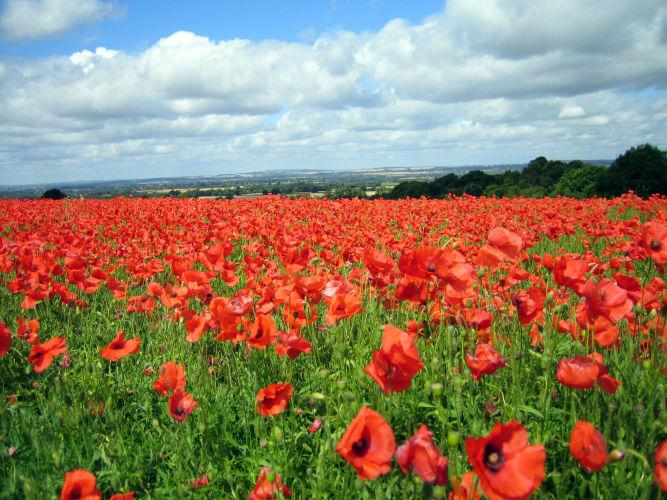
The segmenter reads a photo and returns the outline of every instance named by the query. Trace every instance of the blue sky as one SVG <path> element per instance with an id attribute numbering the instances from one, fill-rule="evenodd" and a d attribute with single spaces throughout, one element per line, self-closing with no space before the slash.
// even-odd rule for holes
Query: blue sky
<path id="1" fill-rule="evenodd" d="M 0 9 L 0 184 L 193 175 L 292 168 L 362 168 L 400 166 L 524 163 L 538 156 L 563 159 L 612 159 L 634 145 L 648 142 L 667 149 L 667 6 L 663 0 L 578 0 L 320 1 L 255 1 L 3 0 Z"/>
<path id="2" fill-rule="evenodd" d="M 135 0 L 115 3 L 116 11 L 95 25 L 81 25 L 59 36 L 50 36 L 43 39 L 12 39 L 4 37 L 0 50 L 2 55 L 24 57 L 42 57 L 73 53 L 87 47 L 103 46 L 130 52 L 142 51 L 160 39 L 178 31 L 190 31 L 216 40 L 239 38 L 254 40 L 274 39 L 286 41 L 312 41 L 318 34 L 338 30 L 357 32 L 377 31 L 394 18 L 402 18 L 417 24 L 426 17 L 443 9 L 444 0 L 403 1 L 399 0 L 291 0 L 287 1 L 267 0 L 197 0 L 191 1 Z"/>

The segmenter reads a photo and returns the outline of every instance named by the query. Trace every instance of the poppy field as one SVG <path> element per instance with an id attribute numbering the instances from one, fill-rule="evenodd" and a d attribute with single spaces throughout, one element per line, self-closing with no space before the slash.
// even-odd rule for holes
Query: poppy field
<path id="1" fill-rule="evenodd" d="M 117 198 L 112 200 L 0 200 L 0 498 L 453 498 L 659 498 L 667 488 L 667 288 L 667 197 L 654 196 L 645 200 L 629 194 L 613 199 L 504 199 L 462 196 L 439 200 L 312 200 L 268 196 L 255 199 L 199 200 Z"/>

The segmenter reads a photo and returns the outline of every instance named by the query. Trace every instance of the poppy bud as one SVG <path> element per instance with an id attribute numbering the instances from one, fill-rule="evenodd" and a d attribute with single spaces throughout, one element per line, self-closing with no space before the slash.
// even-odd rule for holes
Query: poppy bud
<path id="1" fill-rule="evenodd" d="M 322 393 L 318 392 L 314 392 L 310 394 L 310 399 L 317 401 L 322 401 L 327 397 Z"/>
<path id="2" fill-rule="evenodd" d="M 616 462 L 621 461 L 625 458 L 625 453 L 621 450 L 617 448 L 610 452 L 609 457 L 610 462 Z"/>
<path id="3" fill-rule="evenodd" d="M 442 365 L 440 358 L 436 357 L 434 357 L 433 359 L 432 357 L 431 363 L 432 369 L 437 372 Z"/>
<path id="4" fill-rule="evenodd" d="M 441 485 L 435 485 L 437 486 L 433 487 L 432 498 L 439 499 L 443 499 L 447 498 L 445 487 Z"/>
<path id="5" fill-rule="evenodd" d="M 347 391 L 342 394 L 343 399 L 351 402 L 356 400 L 356 397 L 354 393 L 350 391 Z"/>
<path id="6" fill-rule="evenodd" d="M 648 316 L 651 320 L 655 318 L 657 316 L 657 312 L 656 309 L 651 309 L 649 312 Z"/>
<path id="7" fill-rule="evenodd" d="M 646 370 L 650 369 L 650 368 L 652 364 L 650 360 L 648 359 L 644 359 L 642 362 L 642 367 Z"/>
<path id="8" fill-rule="evenodd" d="M 154 428 L 159 428 L 160 424 L 158 420 L 156 419 L 152 419 L 151 423 Z"/>
<path id="9" fill-rule="evenodd" d="M 283 442 L 284 440 L 284 435 L 282 429 L 277 426 L 273 428 L 273 436 L 276 442 Z"/>
<path id="10" fill-rule="evenodd" d="M 336 384 L 338 388 L 342 389 L 346 386 L 346 382 L 344 379 L 340 379 L 336 381 Z"/>
<path id="11" fill-rule="evenodd" d="M 453 447 L 457 446 L 460 442 L 460 433 L 456 431 L 449 431 L 447 435 L 447 440 L 449 447 Z"/>
<path id="12" fill-rule="evenodd" d="M 442 395 L 443 391 L 443 385 L 440 383 L 434 383 L 432 384 L 431 385 L 431 390 L 434 396 L 438 397 Z"/>

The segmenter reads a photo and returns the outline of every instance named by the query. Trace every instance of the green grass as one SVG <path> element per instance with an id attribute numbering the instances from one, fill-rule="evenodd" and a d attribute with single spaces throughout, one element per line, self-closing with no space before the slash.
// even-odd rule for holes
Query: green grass
<path id="1" fill-rule="evenodd" d="M 26 361 L 29 345 L 15 338 L 11 350 L 0 362 L 0 498 L 54 498 L 59 494 L 65 471 L 83 467 L 94 473 L 104 494 L 134 490 L 140 498 L 246 498 L 262 466 L 269 465 L 278 472 L 297 498 L 411 498 L 423 496 L 422 482 L 394 467 L 390 473 L 373 481 L 359 481 L 353 468 L 334 452 L 339 438 L 363 404 L 384 415 L 400 444 L 422 424 L 428 425 L 440 450 L 450 459 L 450 477 L 470 470 L 464 449 L 465 437 L 487 434 L 494 422 L 518 419 L 528 428 L 531 444 L 544 444 L 547 453 L 546 476 L 535 498 L 660 498 L 652 479 L 652 455 L 656 445 L 667 436 L 666 383 L 658 368 L 665 367 L 665 354 L 653 349 L 650 365 L 637 363 L 638 343 L 621 325 L 622 348 L 604 351 L 606 366 L 623 384 L 614 396 L 595 389 L 584 391 L 567 388 L 554 380 L 557 360 L 587 352 L 584 347 L 549 327 L 553 309 L 547 308 L 544 349 L 532 349 L 528 332 L 513 315 L 495 311 L 494 333 L 512 338 L 512 344 L 500 348 L 509 366 L 475 383 L 463 361 L 475 335 L 463 326 L 432 325 L 431 336 L 416 343 L 425 366 L 407 391 L 386 397 L 363 369 L 380 345 L 384 323 L 403 327 L 408 319 L 424 320 L 423 311 L 386 311 L 377 301 L 364 300 L 365 311 L 321 332 L 319 328 L 326 309 L 318 305 L 319 321 L 303 329 L 314 351 L 293 361 L 276 356 L 272 347 L 263 352 L 216 340 L 209 334 L 198 344 L 186 343 L 184 326 L 163 320 L 161 306 L 153 317 L 128 313 L 106 290 L 89 296 L 89 308 L 82 311 L 53 302 L 40 303 L 33 312 L 20 309 L 21 298 L 0 287 L 0 317 L 14 332 L 18 316 L 40 318 L 42 339 L 64 334 L 72 360 L 70 368 L 61 366 L 59 357 L 44 373 L 34 374 Z M 627 451 L 624 461 L 610 464 L 597 474 L 586 473 L 568 453 L 569 432 L 577 419 L 588 419 L 603 433 L 609 444 Z M 170 419 L 165 399 L 151 389 L 161 363 L 174 360 L 186 366 L 188 390 L 200 405 L 182 424 Z M 265 420 L 255 412 L 255 392 L 268 384 L 291 381 L 296 391 L 285 413 Z M 101 358 L 99 352 L 122 328 L 129 338 L 141 337 L 141 351 L 113 364 Z M 579 238 L 571 237 L 557 243 L 568 251 L 581 251 Z M 189 484 L 202 474 L 208 474 L 210 485 L 193 491 Z M 306 430 L 316 416 L 325 422 L 316 434 Z M 557 244 L 546 240 L 532 251 L 555 251 Z M 457 445 L 449 446 L 446 437 L 453 430 L 463 437 Z M 434 382 L 445 388 L 438 397 L 431 391 Z M 490 401 L 498 408 L 491 416 L 484 406 Z M 103 402 L 103 416 L 90 412 Z M 15 405 L 6 401 L 9 394 L 17 396 Z M 19 449 L 13 457 L 7 453 L 10 447 Z M 143 374 L 148 366 L 154 371 L 149 377 Z"/>

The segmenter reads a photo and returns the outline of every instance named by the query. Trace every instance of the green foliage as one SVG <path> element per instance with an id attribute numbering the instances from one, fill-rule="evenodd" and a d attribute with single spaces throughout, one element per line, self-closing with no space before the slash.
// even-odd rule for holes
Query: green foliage
<path id="1" fill-rule="evenodd" d="M 667 152 L 649 144 L 644 144 L 630 149 L 616 159 L 600 182 L 598 193 L 607 196 L 616 196 L 632 190 L 639 196 L 646 198 L 654 193 L 667 195 Z"/>
<path id="2" fill-rule="evenodd" d="M 67 197 L 67 195 L 59 189 L 55 188 L 53 188 L 45 191 L 41 197 L 43 199 L 52 199 L 56 200 L 63 199 Z"/>
<path id="3" fill-rule="evenodd" d="M 552 192 L 553 195 L 557 195 L 575 198 L 587 198 L 598 194 L 598 186 L 607 171 L 604 167 L 586 164 L 582 164 L 582 166 L 571 169 L 562 176 L 555 185 Z"/>
<path id="4" fill-rule="evenodd" d="M 508 171 L 498 174 L 489 174 L 482 171 L 472 171 L 460 176 L 449 174 L 429 182 L 410 181 L 399 183 L 385 198 L 393 199 L 424 196 L 432 198 L 441 198 L 450 194 L 459 195 L 463 194 L 508 197 L 522 197 L 565 196 L 576 198 L 584 198 L 596 195 L 611 197 L 620 195 L 632 189 L 638 195 L 646 198 L 654 193 L 667 194 L 667 153 L 649 144 L 632 148 L 622 155 L 608 168 L 590 164 L 578 160 L 565 162 L 558 160 L 549 160 L 542 156 L 534 159 L 520 172 Z"/>
<path id="5" fill-rule="evenodd" d="M 364 199 L 368 197 L 365 188 L 357 186 L 346 185 L 330 189 L 325 192 L 324 196 L 329 199 L 354 198 Z"/>

